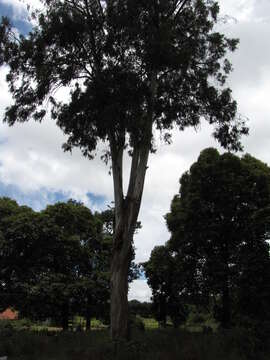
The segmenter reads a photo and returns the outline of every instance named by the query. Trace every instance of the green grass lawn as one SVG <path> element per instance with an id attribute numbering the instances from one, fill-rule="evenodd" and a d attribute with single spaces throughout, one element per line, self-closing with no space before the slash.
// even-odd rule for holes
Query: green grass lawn
<path id="1" fill-rule="evenodd" d="M 158 323 L 155 319 L 151 318 L 141 318 L 144 324 L 146 330 L 150 330 L 157 329 L 159 328 L 159 324 Z"/>
<path id="2" fill-rule="evenodd" d="M 181 329 L 176 330 L 171 327 L 166 329 L 160 329 L 156 320 L 149 318 L 138 318 L 144 323 L 145 331 L 133 325 L 131 329 L 131 340 L 120 345 L 116 356 L 115 353 L 115 344 L 110 340 L 109 329 L 98 320 L 92 318 L 90 332 L 76 332 L 71 330 L 63 333 L 59 327 L 32 324 L 29 320 L 7 321 L 0 321 L 0 356 L 8 356 L 8 360 L 177 360 L 266 360 L 270 360 L 270 347 L 267 343 L 268 339 L 262 342 L 243 329 L 237 329 L 219 332 L 212 319 L 205 317 L 202 324 L 199 316 L 191 316 Z M 79 323 L 84 327 L 83 319 L 77 318 L 73 320 L 74 329 Z M 203 326 L 210 326 L 215 331 L 207 333 L 203 330 Z"/>

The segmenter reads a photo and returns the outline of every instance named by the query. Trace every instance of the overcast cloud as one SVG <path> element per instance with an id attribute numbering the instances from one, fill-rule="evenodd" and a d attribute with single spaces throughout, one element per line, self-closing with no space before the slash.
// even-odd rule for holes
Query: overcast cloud
<path id="1" fill-rule="evenodd" d="M 108 174 L 109 168 L 97 157 L 94 161 L 85 160 L 77 150 L 72 155 L 62 152 L 61 146 L 65 139 L 60 130 L 49 119 L 41 124 L 31 122 L 10 128 L 0 123 L 0 196 L 8 193 L 12 194 L 22 203 L 27 203 L 37 209 L 42 208 L 46 203 L 71 197 L 84 201 L 91 209 L 102 209 L 112 202 L 112 179 Z M 239 112 L 249 119 L 250 137 L 242 139 L 246 151 L 270 165 L 270 153 L 269 149 L 270 127 L 269 117 L 270 111 L 270 48 L 269 44 L 270 32 L 270 0 L 221 0 L 222 15 L 228 14 L 232 19 L 222 26 L 223 31 L 230 36 L 240 38 L 239 49 L 231 57 L 234 67 L 234 71 L 230 78 L 229 82 L 239 106 Z M 197 158 L 200 151 L 209 146 L 217 146 L 211 135 L 211 128 L 203 123 L 199 132 L 189 129 L 181 133 L 174 131 L 173 145 L 158 144 L 158 152 L 150 157 L 140 217 L 143 227 L 135 238 L 136 260 L 140 262 L 147 260 L 154 246 L 165 243 L 169 237 L 163 217 L 169 210 L 172 197 L 179 189 L 179 178 Z M 26 21 L 25 5 L 18 0 L 0 0 L 0 16 L 9 4 L 9 14 L 22 21 Z M 137 280 L 131 285 L 130 298 L 136 298 L 140 300 L 149 300 L 151 293 L 144 280 Z M 6 69 L 0 69 L 0 116 L 2 117 L 5 108 L 11 101 L 5 81 Z M 37 0 L 28 1 L 28 3 L 39 4 Z"/>

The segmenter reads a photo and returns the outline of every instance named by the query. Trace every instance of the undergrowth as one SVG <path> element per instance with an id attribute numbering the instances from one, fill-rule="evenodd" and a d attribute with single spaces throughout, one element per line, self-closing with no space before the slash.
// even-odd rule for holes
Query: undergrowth
<path id="1" fill-rule="evenodd" d="M 131 341 L 116 344 L 110 341 L 108 330 L 93 331 L 89 333 L 71 333 L 73 332 L 48 334 L 42 333 L 35 333 L 27 331 L 11 331 L 1 332 L 0 351 L 0 357 L 6 355 L 9 360 L 126 360 L 221 360 L 253 360 L 251 359 L 263 360 L 270 359 L 266 352 L 265 345 L 263 351 L 259 340 L 243 329 L 236 329 L 227 331 L 212 333 L 191 333 L 187 331 L 168 329 L 164 330 L 134 331 Z"/>

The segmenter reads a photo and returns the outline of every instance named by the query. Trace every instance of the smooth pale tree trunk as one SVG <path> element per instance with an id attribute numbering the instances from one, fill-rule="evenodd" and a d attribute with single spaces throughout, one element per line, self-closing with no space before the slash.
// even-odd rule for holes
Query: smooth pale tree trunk
<path id="1" fill-rule="evenodd" d="M 111 268 L 111 335 L 113 339 L 127 339 L 129 331 L 128 326 L 128 273 L 130 265 L 131 253 L 131 240 L 124 237 L 125 235 L 123 234 L 123 242 L 125 242 L 125 246 L 123 248 L 114 250 Z"/>
<path id="2" fill-rule="evenodd" d="M 149 155 L 151 148 L 154 104 L 157 86 L 157 76 L 153 71 L 149 76 L 149 89 L 148 110 L 144 125 L 138 137 L 136 136 L 132 139 L 133 143 L 131 168 L 128 188 L 126 196 L 124 196 L 123 187 L 123 154 L 125 146 L 125 132 L 111 133 L 109 138 L 112 162 L 112 167 L 114 190 L 115 212 L 115 223 L 113 249 L 111 268 L 111 300 L 110 304 L 111 308 L 110 314 L 111 338 L 116 341 L 129 338 L 128 319 L 128 275 L 131 259 L 133 238 L 140 208 Z"/>
<path id="3" fill-rule="evenodd" d="M 113 340 L 128 339 L 129 334 L 128 304 L 128 274 L 131 261 L 133 236 L 138 216 L 140 202 L 126 198 L 123 203 L 122 211 L 119 212 L 118 216 L 118 225 L 115 232 L 113 254 L 111 265 L 111 336 Z"/>
<path id="4" fill-rule="evenodd" d="M 132 250 L 132 243 L 140 206 L 146 170 L 150 147 L 149 146 L 134 152 L 132 161 L 131 176 L 129 185 L 129 189 L 126 198 L 123 197 L 122 186 L 122 166 L 121 161 L 115 161 L 113 167 L 115 191 L 115 228 L 112 260 L 111 265 L 111 309 L 110 314 L 111 336 L 113 340 L 127 339 L 129 335 L 128 322 L 128 273 L 130 266 Z M 119 160 L 122 156 L 121 150 L 118 154 Z M 119 193 L 122 196 L 118 197 Z"/>

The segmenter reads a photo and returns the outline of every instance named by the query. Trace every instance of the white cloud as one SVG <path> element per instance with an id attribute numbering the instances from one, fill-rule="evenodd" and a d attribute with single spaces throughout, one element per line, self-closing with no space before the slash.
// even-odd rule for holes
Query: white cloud
<path id="1" fill-rule="evenodd" d="M 134 280 L 130 285 L 129 293 L 128 298 L 130 300 L 136 299 L 142 302 L 147 301 L 145 302 L 149 302 L 151 297 L 151 291 L 146 282 L 146 280 Z"/>
<path id="2" fill-rule="evenodd" d="M 239 1 L 231 0 L 221 0 L 220 3 L 220 8 L 221 14 L 224 14 L 232 17 L 240 21 L 249 21 L 252 16 L 253 11 L 255 2 L 255 0 L 237 0 Z"/>
<path id="3" fill-rule="evenodd" d="M 37 0 L 1 0 L 2 3 L 7 5 L 11 5 L 14 9 L 15 10 L 19 13 L 20 11 L 25 12 L 26 8 L 27 10 L 27 5 L 29 5 L 35 8 L 37 8 L 41 6 L 41 1 Z"/>

